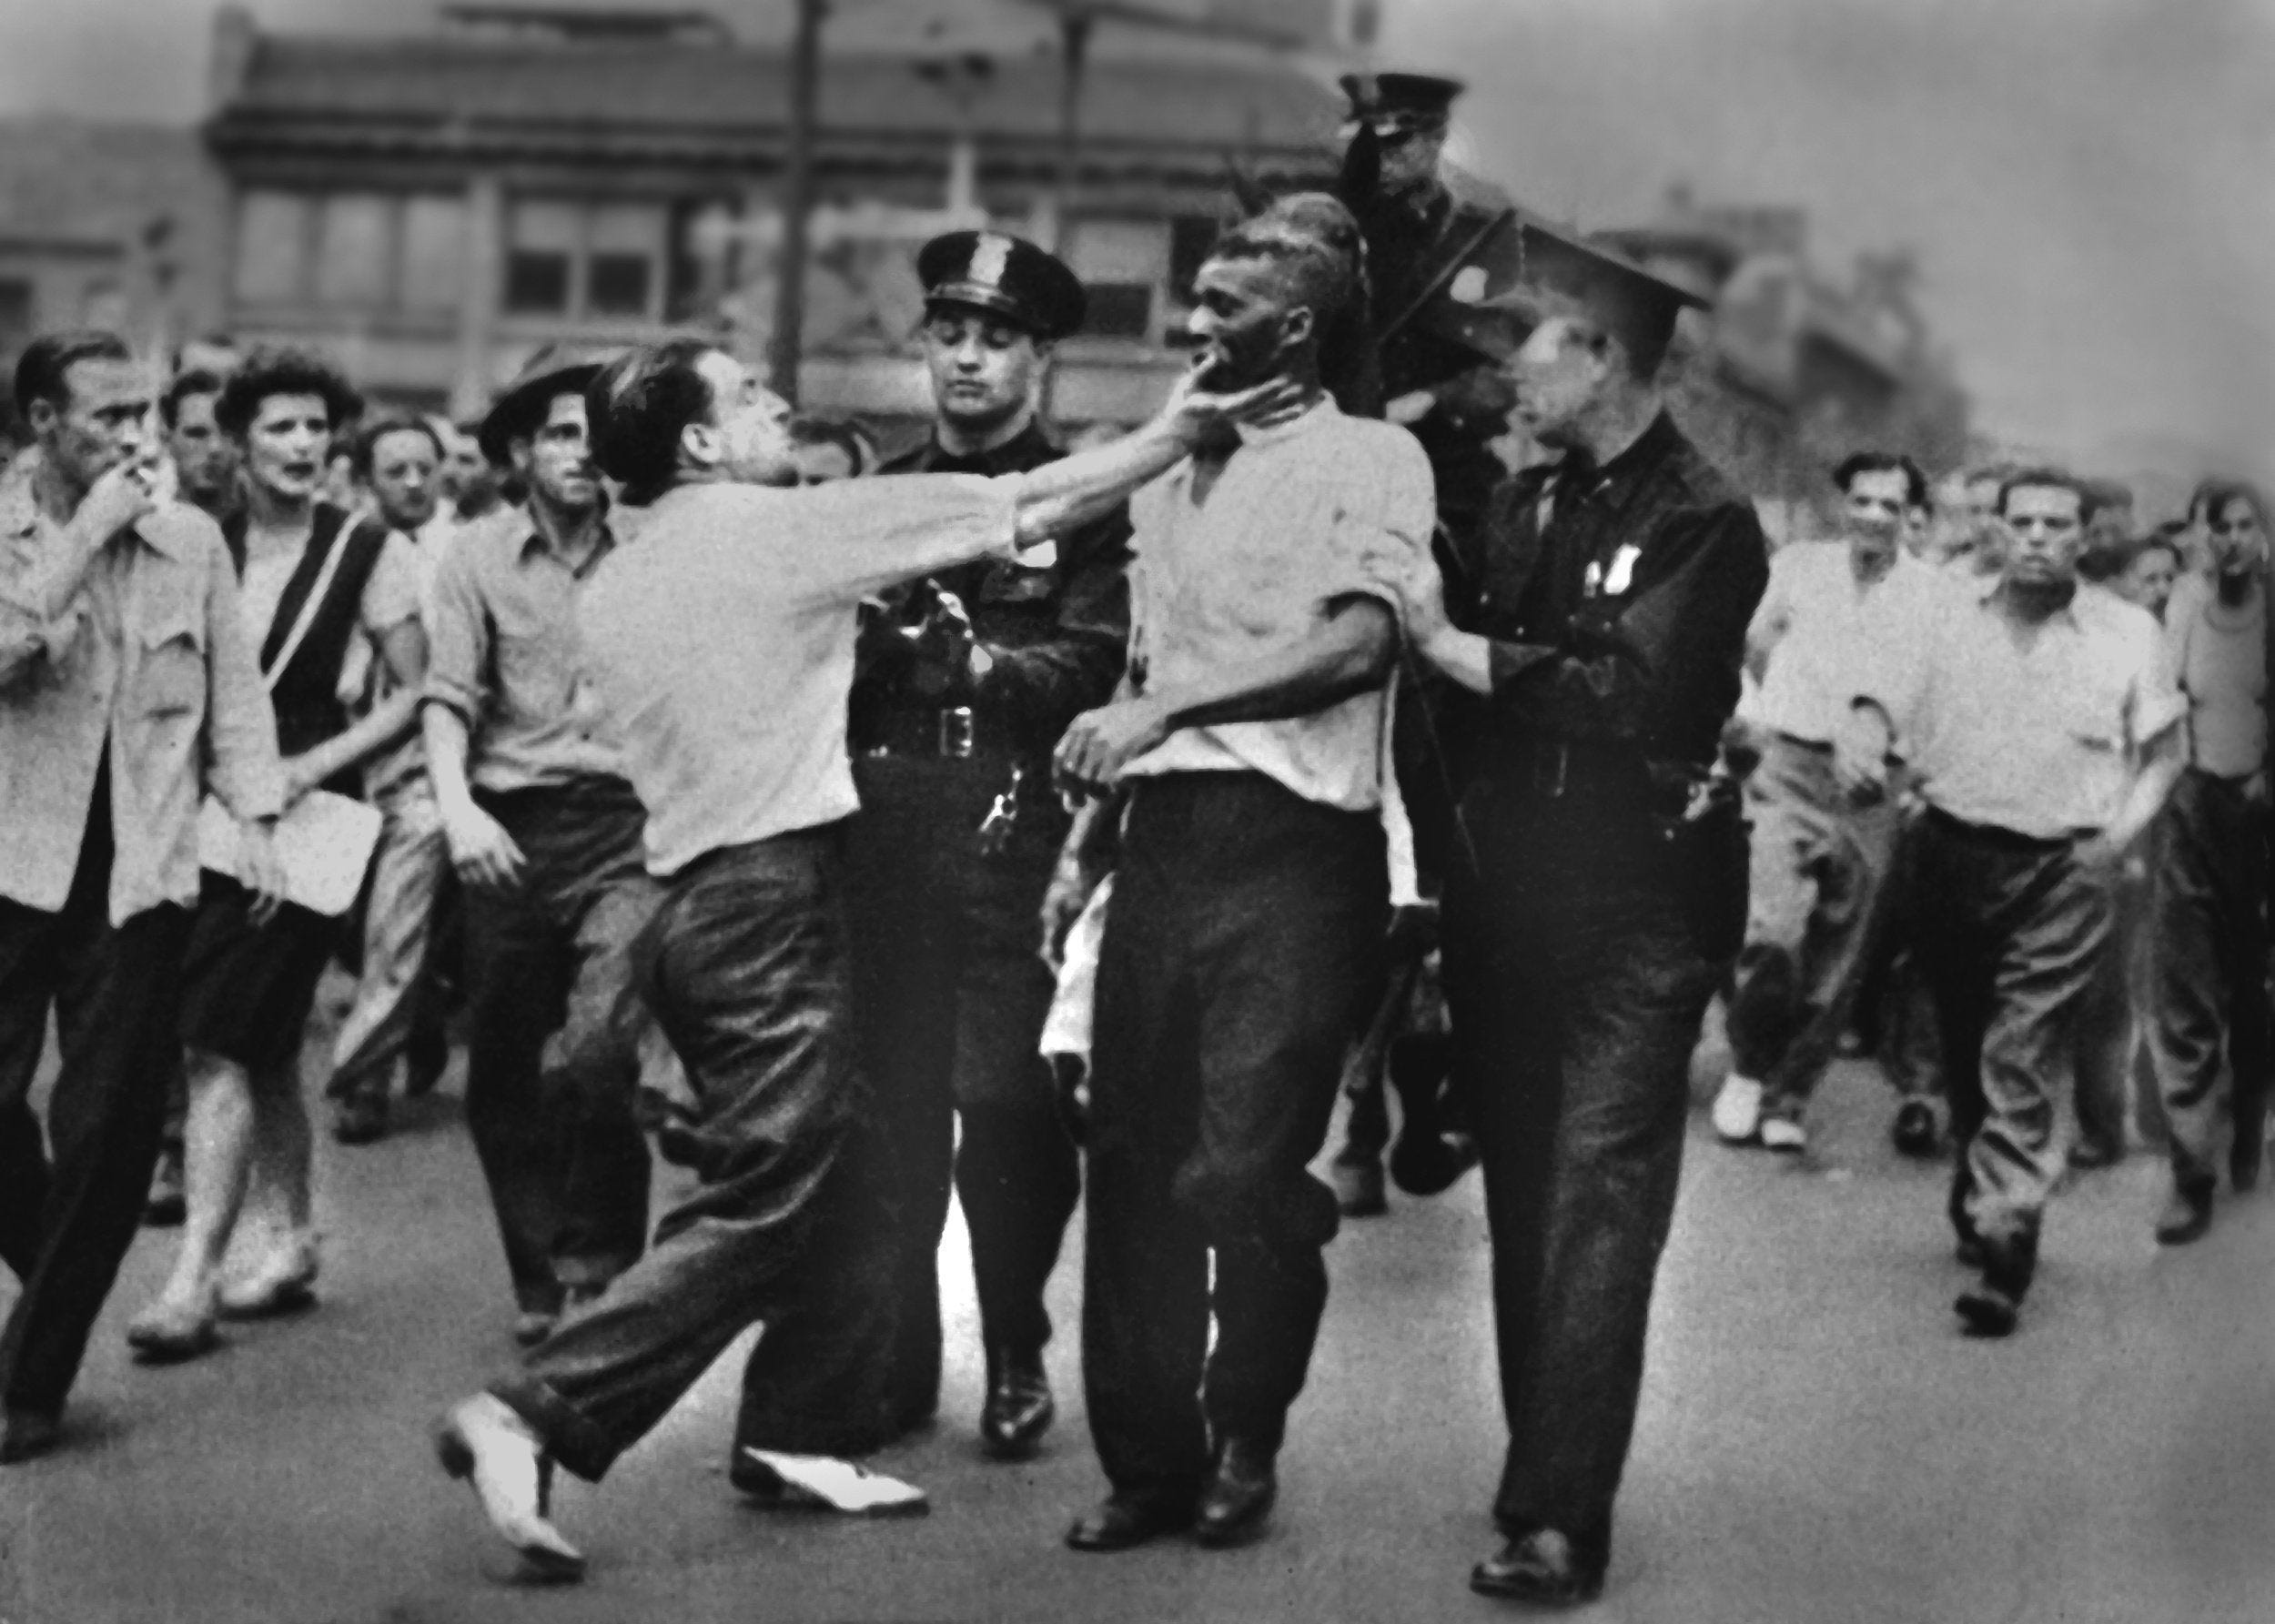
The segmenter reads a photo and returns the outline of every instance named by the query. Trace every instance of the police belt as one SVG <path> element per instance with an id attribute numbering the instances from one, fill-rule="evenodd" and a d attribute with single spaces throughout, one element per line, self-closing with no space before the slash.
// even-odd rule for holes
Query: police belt
<path id="1" fill-rule="evenodd" d="M 1021 754 L 1017 743 L 1000 720 L 967 704 L 945 706 L 898 706 L 872 722 L 856 746 L 858 755 L 960 760 L 981 758 L 1008 761 Z"/>

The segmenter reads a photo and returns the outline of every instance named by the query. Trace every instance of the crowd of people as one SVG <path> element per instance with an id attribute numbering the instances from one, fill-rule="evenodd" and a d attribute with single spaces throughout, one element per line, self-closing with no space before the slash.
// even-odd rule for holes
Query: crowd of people
<path id="1" fill-rule="evenodd" d="M 978 1439 L 991 1458 L 1027 1458 L 1054 1423 L 1045 1292 L 1077 1206 L 1086 1211 L 1080 1361 L 1105 1497 L 1066 1536 L 1094 1553 L 1178 1533 L 1232 1547 L 1268 1526 L 1282 1440 L 1327 1305 L 1326 1243 L 1395 1182 L 1431 1194 L 1481 1165 L 1508 1449 L 1480 1592 L 1558 1605 L 1600 1592 L 1686 1131 L 1691 1058 L 1719 995 L 1733 1061 L 1711 1115 L 1723 1141 L 1803 1152 L 1811 1090 L 1860 1032 L 1895 1079 L 1897 1148 L 1948 1156 L 1965 1331 L 2014 1329 L 2061 1174 L 2117 1157 L 2150 1120 L 2173 1167 L 2158 1238 L 2183 1244 L 2260 1175 L 2268 1115 L 2266 508 L 2248 486 L 2207 483 L 2184 516 L 2142 533 L 2113 490 L 2048 467 L 1963 469 L 1936 487 L 1900 452 L 1862 450 L 1832 473 L 1838 534 L 1769 546 L 1754 509 L 1676 426 L 1660 374 L 1688 292 L 1444 178 L 1450 81 L 1358 76 L 1340 191 L 1256 200 L 1198 272 L 1193 364 L 1154 419 L 1067 454 L 1044 431 L 1039 386 L 1086 300 L 1067 266 L 1016 237 L 957 231 L 922 250 L 931 432 L 893 459 L 855 424 L 801 419 L 713 338 L 536 358 L 476 423 L 370 412 L 335 367 L 305 351 L 203 343 L 163 386 L 115 334 L 51 333 L 26 348 L 13 381 L 34 442 L 0 479 L 0 1251 L 20 1285 L 0 1346 L 6 1463 L 56 1449 L 80 1356 L 139 1222 L 180 1224 L 177 1265 L 126 1337 L 152 1363 L 206 1354 L 219 1319 L 304 1310 L 318 1282 L 304 1038 L 326 964 L 355 970 L 324 1088 L 343 1145 L 383 1137 L 394 1088 L 430 1088 L 463 1020 L 466 1119 L 496 1213 L 521 1361 L 447 1413 L 438 1449 L 533 1573 L 573 1579 L 585 1559 L 549 1515 L 554 1468 L 598 1481 L 753 1322 L 730 1476 L 753 1498 L 870 1514 L 922 1508 L 924 1490 L 859 1464 L 935 1415 L 944 1354 L 937 1253 L 953 1195 L 966 1219 L 987 1375 Z M 693 1180 L 650 1231 L 651 1145 Z M 44 1133 L 29 1098 L 51 1010 L 61 1049 Z M 1350 1130 L 1327 1185 L 1309 1174 L 1346 1092 Z M 1544 456 L 1510 476 L 1492 449 L 1512 421 Z"/>

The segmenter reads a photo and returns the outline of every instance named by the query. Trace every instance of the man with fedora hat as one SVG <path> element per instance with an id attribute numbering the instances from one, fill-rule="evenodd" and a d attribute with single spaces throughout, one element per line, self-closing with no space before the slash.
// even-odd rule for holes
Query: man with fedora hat
<path id="1" fill-rule="evenodd" d="M 643 1249 L 649 1156 L 632 1110 L 644 1017 L 632 987 L 628 949 L 659 895 L 642 862 L 642 812 L 578 677 L 573 613 L 584 582 L 616 546 L 589 441 L 583 388 L 602 369 L 600 358 L 546 348 L 498 398 L 480 428 L 484 454 L 526 483 L 529 502 L 469 528 L 439 564 L 433 587 L 422 725 L 437 804 L 453 868 L 463 883 L 470 1025 L 466 1115 L 492 1195 L 519 1310 L 517 1338 L 540 1339 L 566 1305 L 595 1295 Z"/>
<path id="2" fill-rule="evenodd" d="M 1478 1591 L 1541 1604 L 1572 1604 L 1599 1592 L 1609 1558 L 1613 1504 L 1633 1427 L 1653 1276 L 1673 1214 L 1688 1105 L 1687 1064 L 1705 1008 L 1740 944 L 1745 903 L 1744 832 L 1725 781 L 1713 772 L 1721 731 L 1737 700 L 1746 628 L 1767 582 L 1766 548 L 1751 504 L 1704 459 L 1670 417 L 1655 376 L 1688 295 L 1618 258 L 1523 220 L 1524 285 L 1488 306 L 1516 388 L 1518 420 L 1563 460 L 1521 472 L 1500 487 L 1443 588 L 1426 567 L 1406 576 L 1408 633 L 1421 655 L 1460 689 L 1475 747 L 1457 804 L 1463 832 L 1445 877 L 1444 954 L 1460 1087 L 1483 1155 L 1502 1396 L 1511 1440 L 1494 1513 L 1508 1543 L 1471 1576 Z"/>
<path id="3" fill-rule="evenodd" d="M 1127 628 L 1127 519 L 1121 509 L 1022 554 L 966 562 L 895 590 L 867 616 L 849 707 L 849 741 L 862 811 L 848 832 L 846 875 L 854 988 L 865 1066 L 886 1118 L 899 1196 L 898 1331 L 887 1348 L 849 1351 L 884 1361 L 898 1423 L 916 1426 L 935 1408 L 943 1358 L 937 1256 L 954 1183 L 969 1229 L 987 1371 L 981 1447 L 996 1459 L 1030 1456 L 1055 1416 L 1042 1354 L 1052 1329 L 1042 1298 L 1081 1185 L 1079 1160 L 1037 1045 L 1055 985 L 1036 950 L 1036 920 L 1069 820 L 1049 783 L 1049 749 L 1072 718 L 1109 697 L 1120 674 Z M 934 238 L 916 256 L 926 308 L 919 336 L 935 404 L 932 433 L 882 473 L 1023 474 L 1065 455 L 1040 423 L 1040 389 L 1057 342 L 1080 328 L 1087 303 L 1081 283 L 1063 262 L 1029 242 L 997 232 L 962 230 Z"/>

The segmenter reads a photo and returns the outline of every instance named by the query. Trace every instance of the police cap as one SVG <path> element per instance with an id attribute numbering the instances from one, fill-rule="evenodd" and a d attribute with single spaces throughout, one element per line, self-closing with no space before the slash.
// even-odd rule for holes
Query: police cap
<path id="1" fill-rule="evenodd" d="M 1515 282 L 1507 291 L 1471 306 L 1467 328 L 1471 346 L 1496 359 L 1507 359 L 1542 319 L 1572 309 L 1583 314 L 1620 343 L 1641 370 L 1653 370 L 1664 356 L 1684 308 L 1705 308 L 1709 301 L 1699 295 L 1652 274 L 1614 252 L 1528 219 L 1519 222 Z"/>
<path id="2" fill-rule="evenodd" d="M 940 305 L 975 308 L 1001 317 L 1046 341 L 1059 339 L 1081 328 L 1087 302 L 1082 283 L 1060 259 L 1026 240 L 995 231 L 962 230 L 935 237 L 920 248 L 915 264 L 928 311 Z"/>
<path id="3" fill-rule="evenodd" d="M 1466 89 L 1461 82 L 1434 76 L 1407 73 L 1344 75 L 1340 83 L 1350 104 L 1349 118 L 1370 126 L 1379 136 L 1413 130 L 1441 130 L 1449 124 L 1451 102 Z"/>

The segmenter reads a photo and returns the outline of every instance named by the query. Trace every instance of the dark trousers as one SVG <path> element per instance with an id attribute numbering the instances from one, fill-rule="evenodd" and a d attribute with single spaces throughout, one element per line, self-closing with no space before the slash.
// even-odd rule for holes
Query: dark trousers
<path id="1" fill-rule="evenodd" d="M 466 1109 L 470 1130 L 490 1190 L 517 1301 L 525 1309 L 557 1310 L 565 1288 L 599 1286 L 641 1254 L 647 1222 L 648 1153 L 634 1112 L 640 1035 L 646 1017 L 633 985 L 632 945 L 654 910 L 661 890 L 642 868 L 642 809 L 627 784 L 600 779 L 481 799 L 527 859 L 523 881 L 510 893 L 468 886 L 465 900 L 470 1013 Z"/>
<path id="2" fill-rule="evenodd" d="M 1082 1350 L 1090 1425 L 1103 1468 L 1117 1489 L 1190 1491 L 1208 1471 L 1210 1437 L 1239 1436 L 1276 1447 L 1304 1380 L 1328 1291 L 1322 1248 L 1339 1226 L 1334 1195 L 1305 1169 L 1326 1138 L 1346 1044 L 1377 993 L 1388 904 L 1383 837 L 1377 819 L 1307 802 L 1259 774 L 1189 773 L 1138 782 L 1103 938 L 1096 995 Z"/>
<path id="3" fill-rule="evenodd" d="M 10 1409 L 60 1412 L 77 1372 L 92 1326 L 135 1236 L 158 1147 L 168 1082 L 175 1070 L 179 965 L 192 921 L 189 910 L 169 904 L 148 909 L 114 928 L 106 913 L 112 852 L 107 780 L 99 781 L 74 882 L 63 910 L 50 914 L 0 899 L 0 1254 L 22 1286 L 0 1340 L 0 1394 Z M 57 1022 L 62 1062 L 47 1109 L 52 1165 L 27 1096 L 42 1052 L 50 1005 Z"/>
<path id="4" fill-rule="evenodd" d="M 743 1329 L 763 1319 L 763 1352 L 786 1333 L 813 1355 L 812 1369 L 830 1374 L 851 1367 L 847 1349 L 880 1346 L 891 1333 L 891 1227 L 883 1182 L 861 1121 L 864 1107 L 850 1053 L 848 979 L 840 903 L 839 832 L 809 831 L 713 853 L 675 879 L 640 945 L 643 987 L 659 1023 L 684 1065 L 694 1107 L 676 1143 L 701 1184 L 659 1222 L 653 1248 L 529 1355 L 521 1373 L 491 1389 L 527 1420 L 566 1469 L 596 1481 L 622 1452 L 653 1427 Z M 772 1447 L 852 1454 L 883 1440 L 886 1409 L 881 1369 L 865 1390 L 767 1391 L 746 1382 L 745 1406 L 772 1409 Z M 793 1378 L 803 1365 L 774 1357 Z"/>
<path id="5" fill-rule="evenodd" d="M 1555 1528 L 1599 1561 L 1608 1552 L 1612 1511 L 1634 1426 L 1654 1276 L 1675 1203 L 1688 1104 L 1687 1065 L 1725 963 L 1706 956 L 1652 830 L 1630 814 L 1592 816 L 1589 809 L 1488 782 L 1464 797 L 1478 860 L 1447 879 L 1444 961 L 1460 1086 L 1480 1145 L 1493 1253 L 1494 1303 L 1502 1399 L 1511 1437 L 1493 1515 L 1509 1535 Z"/>
<path id="6" fill-rule="evenodd" d="M 2027 1286 L 2043 1212 L 2062 1163 L 2057 1126 L 2058 1104 L 2073 1090 L 2080 1016 L 2110 946 L 2110 882 L 2076 862 L 2068 841 L 2041 841 L 1969 824 L 1932 810 L 1921 822 L 1917 876 L 1921 962 L 1935 997 L 1956 1153 L 1948 1211 L 1959 1235 L 1981 1240 L 2014 1290 Z"/>
<path id="7" fill-rule="evenodd" d="M 2267 981 L 2269 852 L 2267 811 L 2249 803 L 2240 785 L 2192 769 L 2183 774 L 2162 814 L 2156 832 L 2153 917 L 2158 947 L 2151 1003 L 2152 1053 L 2170 1132 L 2175 1182 L 2192 1194 L 2209 1195 L 2216 1180 L 2216 1151 L 2223 1125 L 2230 1125 L 2232 1165 L 2257 1169 L 2257 1147 L 2264 1143 L 2270 1089 L 2270 1011 Z M 2223 1057 L 2231 1081 L 2224 1102 L 2220 1086 Z"/>
<path id="8" fill-rule="evenodd" d="M 847 903 L 863 1064 L 893 1147 L 895 1188 L 902 1203 L 898 1334 L 891 1359 L 895 1389 L 905 1419 L 918 1422 L 935 1408 L 942 1357 L 937 1256 L 953 1184 L 969 1230 L 982 1332 L 988 1351 L 1039 1352 L 1052 1332 L 1043 1296 L 1081 1188 L 1080 1163 L 1038 1045 L 1055 983 L 1039 958 L 1039 912 L 1066 821 L 1046 790 L 1029 787 L 1015 836 L 999 854 L 983 853 L 976 832 L 1009 773 L 1001 761 L 872 756 L 854 763 L 863 808 L 847 838 Z"/>

